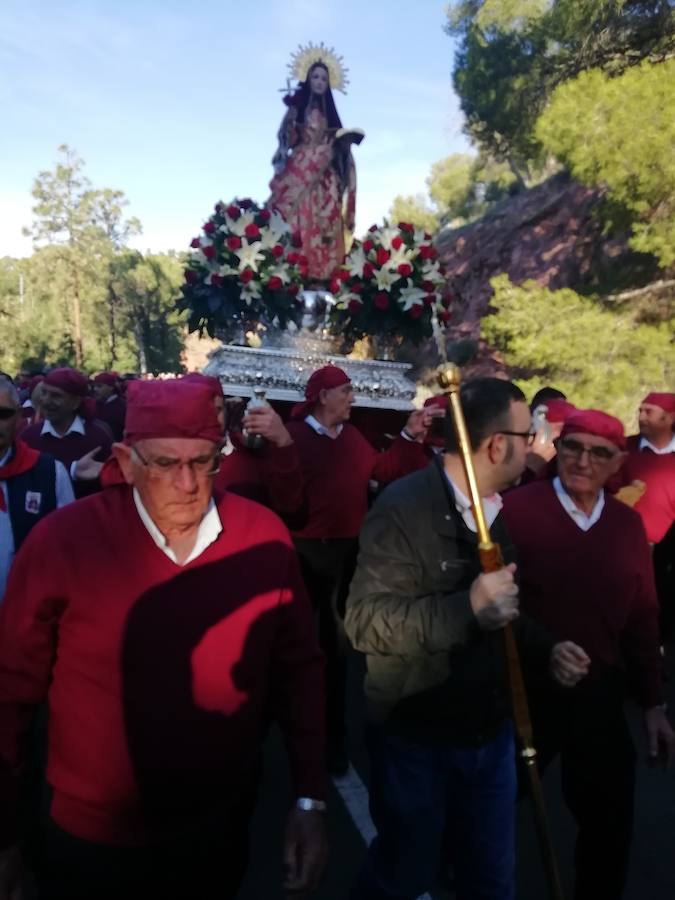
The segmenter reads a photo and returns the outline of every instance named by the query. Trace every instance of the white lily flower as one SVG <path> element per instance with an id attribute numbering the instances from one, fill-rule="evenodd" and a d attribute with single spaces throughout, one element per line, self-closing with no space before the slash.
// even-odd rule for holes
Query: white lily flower
<path id="1" fill-rule="evenodd" d="M 252 300 L 261 298 L 260 287 L 259 283 L 252 281 L 242 287 L 240 297 L 246 302 L 247 306 L 251 305 Z"/>
<path id="2" fill-rule="evenodd" d="M 346 268 L 348 268 L 351 276 L 361 278 L 363 277 L 363 268 L 367 261 L 366 257 L 361 247 L 358 247 L 351 252 L 346 261 Z"/>
<path id="3" fill-rule="evenodd" d="M 260 252 L 261 248 L 261 244 L 258 240 L 250 244 L 244 243 L 241 248 L 233 253 L 239 259 L 238 271 L 243 271 L 246 267 L 250 267 L 254 272 L 258 272 L 258 262 L 264 261 L 264 255 Z"/>
<path id="4" fill-rule="evenodd" d="M 291 229 L 289 225 L 277 210 L 272 212 L 268 226 L 270 230 L 278 239 L 287 234 L 291 234 Z"/>
<path id="5" fill-rule="evenodd" d="M 381 269 L 375 270 L 374 275 L 377 282 L 379 292 L 380 291 L 390 291 L 393 284 L 401 278 L 396 272 L 386 266 Z"/>
<path id="6" fill-rule="evenodd" d="M 276 276 L 276 277 L 280 278 L 283 284 L 288 284 L 291 280 L 287 267 L 282 265 L 277 266 L 269 269 L 269 278 Z"/>
<path id="7" fill-rule="evenodd" d="M 233 267 L 228 264 L 223 264 L 218 270 L 218 274 L 223 277 L 226 277 L 232 275 L 237 275 L 239 271 L 238 269 Z"/>
<path id="8" fill-rule="evenodd" d="M 388 251 L 392 251 L 392 241 L 401 234 L 398 229 L 387 227 L 388 228 L 383 228 L 378 236 L 381 246 Z"/>
<path id="9" fill-rule="evenodd" d="M 240 217 L 235 220 L 226 215 L 226 220 L 227 228 L 231 233 L 243 238 L 245 234 L 245 229 L 250 225 L 255 223 L 255 212 L 247 211 L 242 213 Z"/>
<path id="10" fill-rule="evenodd" d="M 262 228 L 260 242 L 263 250 L 269 250 L 278 244 L 281 237 L 281 235 L 276 234 L 268 228 Z"/>
<path id="11" fill-rule="evenodd" d="M 407 279 L 407 286 L 401 290 L 398 303 L 402 305 L 404 311 L 408 311 L 413 305 L 424 305 L 424 301 L 426 294 L 421 290 L 413 286 L 411 279 Z"/>
<path id="12" fill-rule="evenodd" d="M 422 270 L 422 276 L 424 280 L 428 280 L 437 283 L 442 283 L 445 281 L 445 277 L 440 273 L 440 263 L 437 261 L 426 261 Z"/>
<path id="13" fill-rule="evenodd" d="M 391 251 L 391 256 L 387 266 L 394 268 L 397 268 L 401 264 L 408 263 L 410 264 L 419 251 L 416 249 L 408 249 L 404 244 L 397 249 Z"/>

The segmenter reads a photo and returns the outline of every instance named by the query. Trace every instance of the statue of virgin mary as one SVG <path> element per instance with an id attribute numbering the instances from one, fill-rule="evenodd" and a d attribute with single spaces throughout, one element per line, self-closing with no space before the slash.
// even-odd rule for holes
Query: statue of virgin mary
<path id="1" fill-rule="evenodd" d="M 360 143 L 364 132 L 343 129 L 333 98 L 332 88 L 345 92 L 347 77 L 341 60 L 330 47 L 311 45 L 296 52 L 290 65 L 291 72 L 300 82 L 296 90 L 284 98 L 287 109 L 278 133 L 279 144 L 273 160 L 275 174 L 270 184 L 271 194 L 267 207 L 278 210 L 302 242 L 302 253 L 308 258 L 309 287 L 321 287 L 344 261 L 354 227 L 356 195 L 356 172 L 351 149 L 351 143 Z"/>

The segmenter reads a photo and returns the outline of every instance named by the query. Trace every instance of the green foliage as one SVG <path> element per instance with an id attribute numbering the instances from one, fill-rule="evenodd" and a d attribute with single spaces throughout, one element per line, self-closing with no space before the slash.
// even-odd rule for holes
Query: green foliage
<path id="1" fill-rule="evenodd" d="M 637 404 L 648 390 L 668 390 L 675 381 L 675 319 L 657 324 L 640 323 L 633 312 L 614 311 L 596 300 L 580 296 L 570 289 L 551 291 L 530 280 L 519 287 L 512 285 L 505 274 L 492 280 L 496 313 L 482 320 L 482 334 L 493 347 L 501 352 L 523 390 L 529 395 L 545 384 L 551 384 L 565 392 L 573 403 L 581 407 L 601 408 L 618 416 L 628 425 L 633 425 Z"/>
<path id="2" fill-rule="evenodd" d="M 431 233 L 435 232 L 439 225 L 438 215 L 429 205 L 423 194 L 418 195 L 396 196 L 388 215 L 389 220 L 395 222 L 408 222 Z"/>
<path id="3" fill-rule="evenodd" d="M 467 119 L 467 131 L 480 146 L 499 160 L 508 159 L 527 182 L 532 176 L 532 165 L 538 167 L 544 160 L 535 132 L 535 124 L 549 97 L 558 85 L 587 69 L 598 68 L 615 75 L 645 59 L 655 62 L 667 59 L 675 47 L 675 12 L 669 0 L 459 0 L 449 6 L 447 29 L 460 40 L 452 77 Z"/>
<path id="4" fill-rule="evenodd" d="M 172 255 L 143 256 L 126 251 L 126 242 L 141 230 L 139 221 L 123 217 L 127 202 L 121 190 L 95 189 L 84 174 L 84 163 L 68 146 L 62 145 L 54 170 L 40 172 L 33 185 L 34 219 L 30 231 L 36 248 L 30 259 L 0 259 L 0 317 L 4 331 L 0 367 L 15 372 L 29 359 L 31 368 L 60 364 L 75 365 L 89 371 L 105 368 L 139 371 L 178 371 L 184 327 L 174 306 L 183 274 L 180 261 Z"/>
<path id="5" fill-rule="evenodd" d="M 479 218 L 495 203 L 517 188 L 517 179 L 507 164 L 497 162 L 484 154 L 475 157 L 465 154 L 454 154 L 433 164 L 430 176 L 427 182 L 430 194 L 437 206 L 444 221 L 459 224 Z"/>
<path id="6" fill-rule="evenodd" d="M 634 220 L 632 246 L 638 251 L 654 254 L 664 267 L 675 263 L 675 81 L 675 59 L 657 65 L 646 62 L 613 79 L 599 70 L 588 71 L 560 86 L 554 93 L 549 106 L 537 123 L 537 134 L 542 143 L 568 166 L 575 178 L 586 184 L 606 186 L 611 200 L 630 211 Z"/>

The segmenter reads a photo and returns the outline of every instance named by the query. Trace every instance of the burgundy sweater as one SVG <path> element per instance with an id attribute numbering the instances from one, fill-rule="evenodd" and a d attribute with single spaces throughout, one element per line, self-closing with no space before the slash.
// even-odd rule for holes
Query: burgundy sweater
<path id="1" fill-rule="evenodd" d="M 304 421 L 294 420 L 286 425 L 297 447 L 306 490 L 308 508 L 307 525 L 293 532 L 296 537 L 316 539 L 340 539 L 357 537 L 366 514 L 368 501 L 368 484 L 371 479 L 385 484 L 427 465 L 428 461 L 422 444 L 398 437 L 384 454 L 376 451 L 354 426 L 347 422 L 336 439 L 319 434 Z"/>
<path id="2" fill-rule="evenodd" d="M 97 447 L 102 448 L 95 458 L 103 463 L 110 455 L 112 442 L 111 433 L 105 424 L 94 421 L 85 421 L 85 434 L 71 433 L 59 438 L 49 434 L 41 434 L 43 423 L 41 422 L 31 425 L 22 431 L 21 436 L 25 443 L 41 452 L 50 454 L 63 463 L 69 474 L 72 463 Z M 74 489 L 76 498 L 87 496 L 101 489 L 99 479 L 91 480 L 75 480 Z"/>
<path id="3" fill-rule="evenodd" d="M 37 524 L 17 555 L 0 615 L 0 841 L 10 842 L 16 822 L 16 773 L 21 764 L 23 740 L 32 709 L 48 696 L 49 728 L 47 778 L 54 791 L 51 814 L 59 826 L 82 839 L 111 844 L 137 844 L 159 839 L 220 810 L 225 814 L 252 773 L 270 717 L 279 720 L 287 743 L 296 795 L 324 797 L 323 718 L 323 660 L 317 646 L 312 618 L 287 530 L 271 511 L 229 492 L 217 501 L 223 532 L 198 558 L 182 568 L 172 562 L 155 544 L 140 519 L 129 488 L 121 485 L 63 508 Z"/>
<path id="4" fill-rule="evenodd" d="M 640 517 L 632 510 L 606 493 L 604 509 L 598 522 L 585 532 L 578 527 L 561 505 L 549 480 L 540 480 L 504 495 L 503 515 L 517 552 L 523 609 L 562 640 L 572 640 L 585 649 L 592 661 L 590 677 L 596 676 L 609 667 L 627 667 L 636 688 L 639 702 L 646 708 L 662 703 L 661 669 L 658 638 L 657 605 L 649 548 Z"/>

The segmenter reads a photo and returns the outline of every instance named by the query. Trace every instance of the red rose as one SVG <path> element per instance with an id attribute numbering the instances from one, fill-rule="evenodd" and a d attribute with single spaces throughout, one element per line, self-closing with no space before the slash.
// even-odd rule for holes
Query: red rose
<path id="1" fill-rule="evenodd" d="M 377 252 L 377 257 L 376 255 L 377 262 L 380 267 L 384 265 L 388 262 L 390 258 L 390 253 L 383 248 L 379 248 Z"/>
<path id="2" fill-rule="evenodd" d="M 240 237 L 233 235 L 228 238 L 226 243 L 228 247 L 231 251 L 236 251 L 242 247 L 242 242 Z"/>
<path id="3" fill-rule="evenodd" d="M 309 273 L 308 266 L 304 265 L 300 265 L 298 269 L 299 274 L 300 278 L 304 281 L 308 278 Z"/>
<path id="4" fill-rule="evenodd" d="M 396 250 L 400 249 L 403 244 L 403 240 L 400 236 L 396 236 L 392 241 L 392 247 L 395 251 Z"/>
<path id="5" fill-rule="evenodd" d="M 291 283 L 287 289 L 289 294 L 294 297 L 299 293 L 300 289 L 300 285 L 296 283 Z"/>
<path id="6" fill-rule="evenodd" d="M 209 220 L 203 227 L 204 232 L 208 234 L 213 234 L 216 229 L 216 224 Z"/>
<path id="7" fill-rule="evenodd" d="M 194 237 L 196 238 L 193 238 L 190 244 L 191 247 L 196 249 L 200 247 L 200 240 L 198 237 Z"/>
<path id="8" fill-rule="evenodd" d="M 388 294 L 385 292 L 378 292 L 375 296 L 373 301 L 376 308 L 383 311 L 387 310 L 389 307 L 389 303 L 390 303 Z"/>
<path id="9" fill-rule="evenodd" d="M 253 205 L 253 201 L 249 198 L 245 198 L 238 201 L 240 208 L 246 210 L 250 209 Z"/>
<path id="10" fill-rule="evenodd" d="M 295 251 L 291 251 L 287 256 L 287 261 L 290 265 L 294 265 L 298 264 L 300 259 L 300 255 Z"/>
<path id="11" fill-rule="evenodd" d="M 362 246 L 363 250 L 366 254 L 372 250 L 374 246 L 373 242 L 369 240 L 365 240 Z"/>
<path id="12" fill-rule="evenodd" d="M 414 227 L 411 223 L 399 222 L 398 225 L 399 230 L 404 232 L 414 234 Z"/>
<path id="13" fill-rule="evenodd" d="M 298 248 L 302 246 L 302 237 L 300 232 L 295 231 L 292 236 L 292 246 Z"/>
<path id="14" fill-rule="evenodd" d="M 217 274 L 212 274 L 211 278 L 211 282 L 212 286 L 217 287 L 221 286 L 224 280 L 223 277 Z"/>
<path id="15" fill-rule="evenodd" d="M 436 290 L 432 281 L 424 280 L 421 285 L 422 290 L 427 293 L 432 293 Z"/>
<path id="16" fill-rule="evenodd" d="M 442 307 L 443 305 L 446 309 L 451 305 L 452 299 L 450 295 L 447 294 L 442 297 L 441 301 Z"/>
<path id="17" fill-rule="evenodd" d="M 355 299 L 351 299 L 348 304 L 348 311 L 351 313 L 358 313 L 362 307 L 361 301 Z"/>
<path id="18" fill-rule="evenodd" d="M 419 250 L 419 255 L 421 259 L 425 260 L 429 260 L 433 258 L 433 254 L 434 252 L 432 247 L 428 245 L 422 245 Z"/>
<path id="19" fill-rule="evenodd" d="M 337 278 L 342 282 L 346 282 L 350 278 L 350 274 L 345 268 L 339 268 L 336 273 Z"/>
<path id="20" fill-rule="evenodd" d="M 374 224 L 369 229 L 369 233 L 374 233 L 378 231 L 378 225 Z"/>
<path id="21" fill-rule="evenodd" d="M 355 282 L 355 283 L 351 285 L 350 289 L 353 293 L 360 294 L 362 293 L 364 286 L 361 282 Z"/>
<path id="22" fill-rule="evenodd" d="M 263 225 L 269 222 L 271 217 L 271 212 L 267 209 L 262 209 L 258 215 L 258 219 L 262 221 Z"/>
<path id="23" fill-rule="evenodd" d="M 444 323 L 448 323 L 450 319 L 450 312 L 446 309 L 445 309 L 438 313 L 438 319 Z"/>
<path id="24" fill-rule="evenodd" d="M 275 259 L 280 259 L 284 253 L 284 249 L 282 245 L 275 245 L 272 249 L 272 253 Z"/>
<path id="25" fill-rule="evenodd" d="M 234 220 L 237 220 L 241 215 L 239 207 L 233 204 L 226 207 L 226 212 L 229 217 Z"/>
<path id="26" fill-rule="evenodd" d="M 280 277 L 276 276 L 272 276 L 269 280 L 268 284 L 268 288 L 273 291 L 279 290 L 283 287 L 283 283 Z"/>
<path id="27" fill-rule="evenodd" d="M 186 269 L 184 273 L 185 279 L 188 284 L 195 284 L 199 279 L 198 273 L 194 270 L 190 269 Z"/>
<path id="28" fill-rule="evenodd" d="M 370 279 L 375 271 L 375 268 L 373 264 L 369 262 L 365 262 L 363 269 L 363 277 L 366 279 Z"/>
<path id="29" fill-rule="evenodd" d="M 414 319 L 420 318 L 423 312 L 423 305 L 414 304 L 409 311 L 410 316 Z"/>
<path id="30" fill-rule="evenodd" d="M 253 224 L 248 224 L 245 229 L 245 234 L 247 238 L 254 239 L 260 237 L 260 231 L 257 225 Z"/>
<path id="31" fill-rule="evenodd" d="M 401 263 L 398 267 L 397 272 L 403 277 L 409 276 L 412 272 L 412 268 L 410 264 L 406 263 Z"/>
<path id="32" fill-rule="evenodd" d="M 336 276 L 333 276 L 330 283 L 330 289 L 331 293 L 335 295 L 340 292 L 340 282 Z"/>
<path id="33" fill-rule="evenodd" d="M 216 249 L 214 245 L 208 245 L 203 247 L 202 251 L 205 257 L 209 260 L 213 260 L 216 255 Z"/>
<path id="34" fill-rule="evenodd" d="M 435 295 L 431 294 L 424 297 L 424 304 L 428 306 L 432 306 L 435 302 L 436 298 Z"/>
<path id="35" fill-rule="evenodd" d="M 248 284 L 253 278 L 254 274 L 253 269 L 247 268 L 239 274 L 239 279 L 242 284 Z"/>

